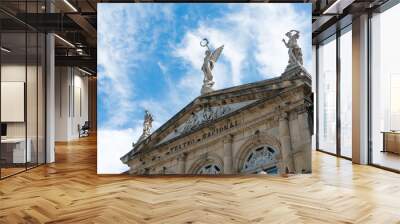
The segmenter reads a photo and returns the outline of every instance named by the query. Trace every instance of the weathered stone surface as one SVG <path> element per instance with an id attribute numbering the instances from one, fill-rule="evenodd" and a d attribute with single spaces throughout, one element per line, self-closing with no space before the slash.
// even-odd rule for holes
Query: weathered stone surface
<path id="1" fill-rule="evenodd" d="M 302 67 L 296 67 L 284 72 L 280 77 L 219 90 L 200 96 L 195 99 L 154 132 L 145 140 L 135 145 L 133 150 L 120 159 L 129 166 L 131 174 L 227 174 L 250 173 L 311 173 L 311 133 L 308 120 L 311 116 L 309 107 L 312 107 L 311 97 L 311 78 L 305 74 Z"/>

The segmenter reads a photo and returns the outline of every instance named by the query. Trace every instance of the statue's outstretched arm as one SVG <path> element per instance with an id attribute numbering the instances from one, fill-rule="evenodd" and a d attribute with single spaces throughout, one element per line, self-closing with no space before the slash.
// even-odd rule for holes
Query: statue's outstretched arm
<path id="1" fill-rule="evenodd" d="M 286 47 L 288 47 L 288 43 L 284 40 L 286 39 L 282 39 L 282 40 Z"/>

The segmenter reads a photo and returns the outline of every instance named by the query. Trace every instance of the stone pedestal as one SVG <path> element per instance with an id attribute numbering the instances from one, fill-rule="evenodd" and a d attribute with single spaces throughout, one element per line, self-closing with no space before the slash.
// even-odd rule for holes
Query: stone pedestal
<path id="1" fill-rule="evenodd" d="M 298 75 L 302 76 L 300 75 L 308 74 L 303 67 L 297 64 L 288 64 L 281 76 L 286 79 L 289 79 L 294 76 Z"/>
<path id="2" fill-rule="evenodd" d="M 296 68 L 300 68 L 300 66 L 296 63 L 290 63 L 286 66 L 285 71 L 286 72 L 287 72 L 295 70 Z"/>
<path id="3" fill-rule="evenodd" d="M 201 89 L 201 95 L 211 92 L 215 91 L 214 90 L 211 86 L 207 85 L 203 85 Z"/>
<path id="4" fill-rule="evenodd" d="M 224 147 L 224 174 L 233 174 L 233 155 L 232 148 L 233 136 L 231 135 L 227 135 L 224 139 L 223 143 Z"/>
<path id="5" fill-rule="evenodd" d="M 292 148 L 291 143 L 289 126 L 288 115 L 286 112 L 281 112 L 280 116 L 279 117 L 279 133 L 281 144 L 282 160 L 284 166 L 283 168 L 285 173 L 286 171 L 286 167 L 288 172 L 295 172 L 294 167 L 294 165 L 292 153 Z"/>

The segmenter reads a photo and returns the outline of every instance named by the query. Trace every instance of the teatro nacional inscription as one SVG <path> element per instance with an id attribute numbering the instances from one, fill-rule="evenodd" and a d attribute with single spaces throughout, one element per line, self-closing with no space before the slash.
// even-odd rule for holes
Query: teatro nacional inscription
<path id="1" fill-rule="evenodd" d="M 208 131 L 200 135 L 182 143 L 171 147 L 169 149 L 170 152 L 174 152 L 185 148 L 188 146 L 198 143 L 211 137 L 219 134 L 236 127 L 241 123 L 236 120 L 235 121 L 231 121 L 224 124 L 219 127 L 215 128 L 215 127 L 210 131 Z"/>

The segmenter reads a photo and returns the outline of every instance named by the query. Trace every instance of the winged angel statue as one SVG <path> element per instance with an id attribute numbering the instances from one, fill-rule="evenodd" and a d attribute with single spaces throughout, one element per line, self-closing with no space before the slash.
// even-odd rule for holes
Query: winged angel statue
<path id="1" fill-rule="evenodd" d="M 212 87 L 214 84 L 212 72 L 214 65 L 217 61 L 224 47 L 224 45 L 221 46 L 212 52 L 208 46 L 209 42 L 205 37 L 199 44 L 203 47 L 207 47 L 207 50 L 206 50 L 203 64 L 201 68 L 204 74 L 203 85 L 201 90 L 201 94 L 207 93 L 213 91 Z"/>

